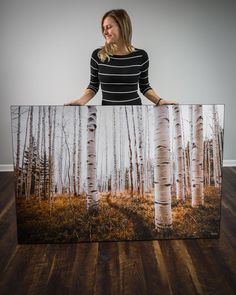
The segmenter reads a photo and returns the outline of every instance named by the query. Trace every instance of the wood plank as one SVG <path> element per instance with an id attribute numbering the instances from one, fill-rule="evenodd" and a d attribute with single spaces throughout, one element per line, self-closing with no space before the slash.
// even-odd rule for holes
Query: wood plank
<path id="1" fill-rule="evenodd" d="M 236 168 L 223 168 L 224 177 L 222 195 L 221 218 L 221 230 L 219 239 L 178 240 L 110 242 L 69 244 L 59 244 L 17 245 L 15 208 L 13 190 L 13 173 L 0 173 L 0 217 L 0 254 L 0 294 L 8 294 L 103 294 L 219 294 L 236 294 L 236 221 L 235 217 L 236 209 Z"/>

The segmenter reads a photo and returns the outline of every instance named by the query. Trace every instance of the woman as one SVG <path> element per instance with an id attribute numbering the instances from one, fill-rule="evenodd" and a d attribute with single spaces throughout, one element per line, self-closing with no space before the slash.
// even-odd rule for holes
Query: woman
<path id="1" fill-rule="evenodd" d="M 131 43 L 132 31 L 132 27 L 130 18 L 126 11 L 122 9 L 117 9 L 106 12 L 101 21 L 102 33 L 106 41 L 103 47 L 93 51 L 90 64 L 91 68 L 91 72 L 90 83 L 84 93 L 79 99 L 75 99 L 64 104 L 67 105 L 84 105 L 90 101 L 96 94 L 101 83 L 102 95 L 102 105 L 141 105 L 142 103 L 137 91 L 139 86 L 140 91 L 144 96 L 157 105 L 170 104 L 175 104 L 175 101 L 168 101 L 160 98 L 151 87 L 149 84 L 148 74 L 149 64 L 148 56 L 145 50 L 135 48 Z"/>

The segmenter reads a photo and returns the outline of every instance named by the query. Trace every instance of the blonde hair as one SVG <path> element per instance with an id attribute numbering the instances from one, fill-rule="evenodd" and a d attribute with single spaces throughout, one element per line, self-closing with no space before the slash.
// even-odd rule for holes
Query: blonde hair
<path id="1" fill-rule="evenodd" d="M 114 9 L 116 10 L 111 10 L 105 13 L 103 17 L 102 16 L 101 24 L 102 34 L 103 32 L 103 23 L 106 17 L 112 17 L 118 25 L 120 29 L 122 39 L 129 52 L 133 52 L 135 50 L 131 43 L 132 33 L 132 26 L 130 18 L 127 12 L 123 9 Z M 106 42 L 104 46 L 99 51 L 98 55 L 101 60 L 101 61 L 105 61 L 107 58 L 109 61 L 109 55 L 113 55 L 113 50 L 114 50 L 113 46 L 109 44 Z"/>

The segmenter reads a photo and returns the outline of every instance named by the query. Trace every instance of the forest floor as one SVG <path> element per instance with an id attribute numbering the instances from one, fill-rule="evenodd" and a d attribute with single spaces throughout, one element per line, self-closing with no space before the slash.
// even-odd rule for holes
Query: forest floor
<path id="1" fill-rule="evenodd" d="M 85 195 L 75 196 L 59 195 L 50 202 L 47 200 L 40 200 L 32 196 L 28 201 L 23 198 L 17 198 L 16 203 L 17 212 L 18 234 L 19 243 L 63 243 L 83 241 L 107 241 L 130 240 L 173 239 L 198 238 L 216 238 L 219 236 L 220 216 L 220 205 L 221 197 L 214 187 L 208 187 L 205 191 L 205 205 L 196 208 L 192 208 L 190 198 L 186 198 L 186 202 L 183 204 L 179 203 L 173 196 L 172 201 L 172 207 L 173 229 L 163 233 L 158 232 L 155 228 L 154 219 L 154 208 L 153 195 L 148 193 L 141 197 L 136 194 L 132 196 L 127 193 L 117 193 L 116 196 L 109 193 L 100 193 L 99 212 L 88 212 L 86 206 L 86 199 Z"/>

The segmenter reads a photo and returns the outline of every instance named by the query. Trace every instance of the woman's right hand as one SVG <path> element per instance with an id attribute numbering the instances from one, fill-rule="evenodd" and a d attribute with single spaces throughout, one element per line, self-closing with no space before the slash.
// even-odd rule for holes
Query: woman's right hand
<path id="1" fill-rule="evenodd" d="M 88 88 L 87 88 L 84 93 L 80 98 L 68 101 L 69 102 L 64 103 L 64 106 L 82 106 L 89 102 L 95 95 L 95 92 L 92 90 Z"/>

